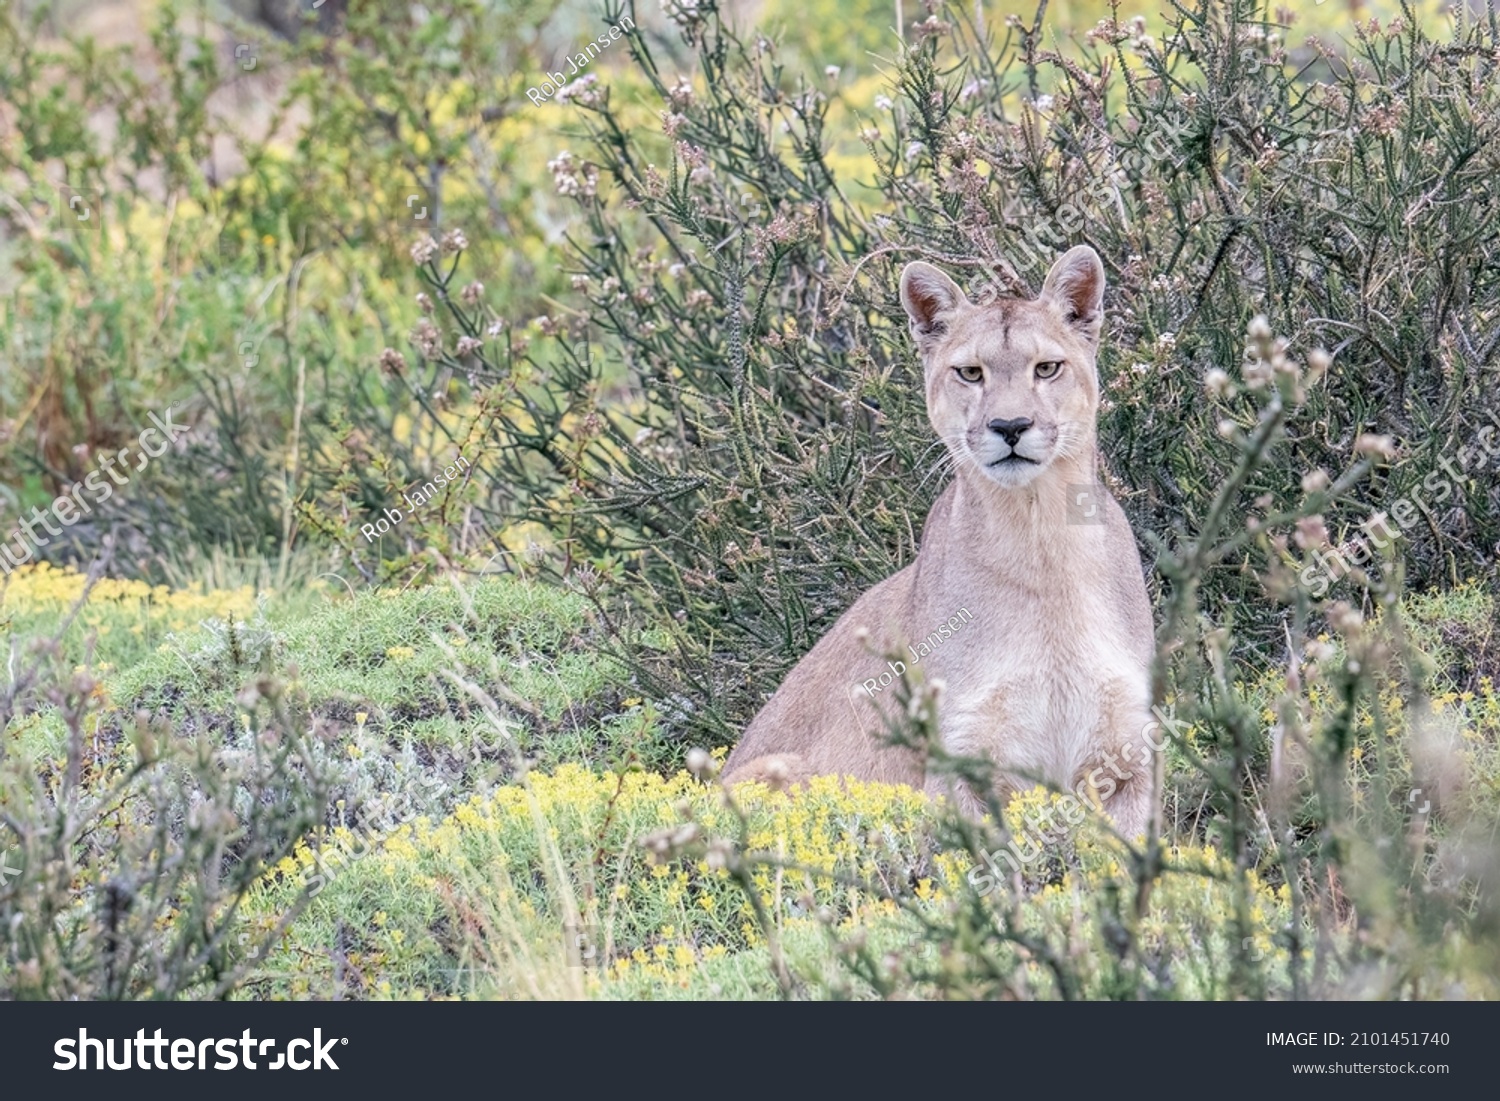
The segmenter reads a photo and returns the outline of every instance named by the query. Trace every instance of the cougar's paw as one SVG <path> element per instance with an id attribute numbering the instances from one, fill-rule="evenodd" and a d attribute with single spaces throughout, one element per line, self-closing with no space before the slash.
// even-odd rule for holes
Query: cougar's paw
<path id="1" fill-rule="evenodd" d="M 732 784 L 754 781 L 764 782 L 772 791 L 782 791 L 810 776 L 810 771 L 801 755 L 789 753 L 774 753 L 756 757 L 741 764 L 737 763 L 725 773 L 724 782 Z"/>

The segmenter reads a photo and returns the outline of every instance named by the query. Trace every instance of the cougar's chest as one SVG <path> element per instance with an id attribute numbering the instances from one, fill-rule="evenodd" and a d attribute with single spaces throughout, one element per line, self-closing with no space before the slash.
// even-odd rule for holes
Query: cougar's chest
<path id="1" fill-rule="evenodd" d="M 959 754 L 988 756 L 1008 771 L 1066 785 L 1098 746 L 1102 731 L 1146 689 L 1146 675 L 1134 658 L 1112 611 L 1097 597 L 1082 589 L 1045 607 L 1032 607 L 1024 592 L 1008 600 L 1001 592 L 990 607 L 976 611 L 962 638 L 929 656 L 930 676 L 941 676 L 949 690 L 939 714 L 941 732 L 948 750 Z"/>

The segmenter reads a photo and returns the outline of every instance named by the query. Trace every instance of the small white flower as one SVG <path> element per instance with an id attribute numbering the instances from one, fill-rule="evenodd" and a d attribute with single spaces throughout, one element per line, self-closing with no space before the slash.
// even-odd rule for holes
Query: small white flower
<path id="1" fill-rule="evenodd" d="M 664 13 L 683 30 L 690 30 L 704 21 L 704 17 L 699 10 L 699 0 L 662 0 L 662 8 Z"/>
<path id="2" fill-rule="evenodd" d="M 696 747 L 689 750 L 686 756 L 686 765 L 689 772 L 695 777 L 702 778 L 712 774 L 714 770 L 714 763 L 709 753 L 701 748 Z"/>
<path id="3" fill-rule="evenodd" d="M 429 235 L 425 235 L 412 245 L 411 254 L 414 261 L 419 265 L 427 264 L 439 251 L 439 243 Z"/>
<path id="4" fill-rule="evenodd" d="M 1397 452 L 1395 440 L 1389 435 L 1363 433 L 1355 441 L 1354 450 L 1356 455 L 1376 455 L 1389 459 L 1394 457 Z"/>
<path id="5" fill-rule="evenodd" d="M 598 106 L 602 101 L 602 97 L 597 87 L 598 79 L 597 74 L 588 74 L 567 84 L 558 91 L 555 98 L 558 102 L 575 101 L 586 107 Z"/>
<path id="6" fill-rule="evenodd" d="M 887 95 L 882 94 L 875 96 L 874 105 L 877 110 L 891 110 L 893 107 L 893 102 Z"/>

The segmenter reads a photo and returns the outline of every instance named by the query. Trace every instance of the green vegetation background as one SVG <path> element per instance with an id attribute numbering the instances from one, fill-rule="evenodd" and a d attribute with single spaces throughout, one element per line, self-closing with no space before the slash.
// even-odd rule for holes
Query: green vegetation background
<path id="1" fill-rule="evenodd" d="M 1 717 L 0 850 L 23 872 L 0 886 L 0 996 L 85 997 L 935 997 L 1493 996 L 1497 942 L 1492 833 L 1500 795 L 1500 707 L 1494 688 L 1494 481 L 1468 486 L 1465 512 L 1409 555 L 1416 579 L 1335 593 L 1352 611 L 1283 599 L 1270 543 L 1247 533 L 1241 552 L 1203 574 L 1153 576 L 1157 602 L 1190 627 L 1199 661 L 1167 678 L 1187 731 L 1167 754 L 1167 834 L 1143 851 L 1092 822 L 1062 838 L 1036 792 L 980 836 L 904 791 L 830 786 L 795 801 L 763 790 L 732 806 L 682 768 L 692 746 L 721 751 L 781 674 L 867 582 L 896 566 L 936 485 L 899 323 L 892 324 L 888 258 L 839 326 L 811 273 L 845 274 L 887 244 L 953 254 L 996 234 L 944 193 L 936 145 L 959 122 L 1016 112 L 1029 89 L 1013 69 L 955 120 L 922 118 L 920 99 L 953 78 L 957 45 L 934 46 L 924 62 L 918 4 L 776 3 L 727 8 L 733 41 L 715 37 L 712 5 L 640 5 L 648 55 L 607 51 L 580 103 L 534 106 L 524 94 L 569 49 L 620 18 L 590 2 L 331 5 L 342 20 L 286 40 L 253 20 L 251 6 L 0 3 L 0 478 L 6 530 L 127 443 L 167 404 L 187 410 L 189 438 L 0 590 L 0 621 L 13 659 Z M 1119 407 L 1108 423 L 1137 528 L 1168 541 L 1203 525 L 1237 453 L 1212 450 L 1220 414 L 1263 425 L 1269 399 L 1207 407 L 1200 381 L 1206 363 L 1238 375 L 1251 314 L 1271 314 L 1279 332 L 1322 337 L 1310 317 L 1351 324 L 1362 287 L 1335 277 L 1273 279 L 1274 257 L 1202 296 L 1197 336 L 1166 327 L 1192 290 L 1124 272 L 1105 366 Z M 1307 469 L 1348 467 L 1360 431 L 1419 438 L 1427 451 L 1377 471 L 1357 496 L 1326 500 L 1331 523 L 1400 493 L 1468 431 L 1484 357 L 1431 356 L 1421 278 L 1390 292 L 1411 308 L 1373 323 L 1391 362 L 1321 391 L 1238 503 L 1299 497 Z M 1370 193 L 1369 240 L 1399 240 L 1436 209 L 1462 245 L 1424 258 L 1478 306 L 1496 271 L 1487 230 L 1500 217 L 1483 183 L 1445 193 L 1422 165 L 1486 178 L 1493 104 L 1476 102 L 1473 118 L 1440 98 L 1404 116 L 1410 134 L 1305 156 L 1305 176 L 1347 154 L 1391 193 Z M 1034 48 L 1058 51 L 1030 91 L 1067 104 L 1030 161 L 991 161 L 1016 218 L 1042 217 L 1049 173 L 1086 159 L 1088 76 L 1140 64 L 1085 37 L 1102 20 L 1138 13 L 1097 3 L 1050 3 Z M 1372 17 L 1433 18 L 1395 5 L 1295 4 L 1295 36 L 1205 40 L 1262 58 L 1286 44 L 1285 79 L 1335 78 L 1341 69 L 1304 41 L 1331 42 L 1336 57 L 1376 40 L 1392 73 L 1405 39 L 1362 31 Z M 734 328 L 720 322 L 767 270 L 791 288 L 766 308 L 748 363 L 770 383 L 754 400 L 786 417 L 762 455 L 736 449 L 742 391 L 714 385 L 730 377 Z M 1205 222 L 1216 164 L 1245 168 L 1208 139 L 1181 176 L 1153 179 L 1130 199 L 1149 230 Z M 360 527 L 463 453 L 482 474 L 371 543 Z M 1006 892 L 974 889 L 978 855 L 1045 833 L 1045 851 Z M 1286 207 L 1274 165 L 1231 177 L 1276 218 L 1341 204 L 1311 189 Z M 1285 805 L 1272 798 L 1271 729 L 1305 729 L 1308 758 Z M 1009 13 L 982 3 L 942 10 L 1000 51 Z M 708 227 L 735 226 L 766 250 L 713 266 Z M 663 113 L 706 149 L 709 183 L 663 131 Z M 1369 109 L 1389 109 L 1406 79 L 1371 65 Z M 1120 94 L 1087 121 L 1136 123 L 1140 99 Z M 64 566 L 108 553 L 107 579 L 88 589 Z M 1127 37 L 1170 35 L 1169 19 L 1149 10 Z M 769 577 L 762 519 L 789 568 Z M 1181 247 L 1217 267 L 1213 240 Z"/>

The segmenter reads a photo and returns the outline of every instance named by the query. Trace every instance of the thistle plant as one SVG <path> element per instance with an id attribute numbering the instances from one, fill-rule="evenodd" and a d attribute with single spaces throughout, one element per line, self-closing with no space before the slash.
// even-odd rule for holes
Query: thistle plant
<path id="1" fill-rule="evenodd" d="M 1344 540 L 1379 498 L 1412 488 L 1471 433 L 1499 336 L 1493 282 L 1493 28 L 1460 20 L 1445 43 L 1411 19 L 1358 29 L 1349 62 L 1316 43 L 1289 48 L 1287 17 L 1244 1 L 1184 8 L 1161 42 L 1117 21 L 1098 26 L 1076 57 L 1047 51 L 1024 23 L 982 39 L 963 10 L 945 9 L 892 64 L 884 114 L 856 129 L 837 93 L 786 70 L 766 37 L 741 38 L 704 4 L 686 37 L 698 53 L 695 79 L 666 78 L 641 45 L 638 68 L 660 103 L 660 133 L 645 130 L 598 85 L 576 104 L 584 142 L 551 162 L 560 193 L 579 204 L 569 341 L 590 337 L 587 357 L 545 344 L 562 319 L 544 320 L 528 384 L 551 390 L 551 429 L 538 432 L 535 404 L 496 422 L 518 445 L 505 466 L 508 484 L 532 486 L 517 514 L 558 537 L 547 570 L 599 564 L 599 603 L 664 635 L 661 647 L 619 651 L 686 743 L 731 741 L 791 665 L 859 594 L 909 559 L 942 476 L 894 286 L 902 263 L 918 257 L 949 266 L 976 296 L 1035 292 L 1047 248 L 1090 243 L 1108 268 L 1101 432 L 1106 476 L 1134 522 L 1161 612 L 1156 692 L 1175 733 L 1155 764 L 1165 815 L 1146 838 L 1108 841 L 1128 872 L 1091 897 L 1092 929 L 1108 949 L 1091 963 L 977 895 L 928 930 L 982 970 L 957 969 L 952 990 L 1010 990 L 1024 958 L 1046 961 L 1055 995 L 1168 996 L 1177 980 L 1156 967 L 1160 894 L 1193 876 L 1220 883 L 1225 906 L 1215 996 L 1305 996 L 1483 987 L 1491 942 L 1443 956 L 1441 927 L 1487 928 L 1494 874 L 1468 838 L 1493 816 L 1477 802 L 1443 828 L 1400 811 L 1424 717 L 1423 681 L 1398 621 L 1402 591 L 1492 570 L 1497 484 L 1470 476 L 1406 540 L 1385 581 L 1351 573 L 1315 597 L 1298 579 L 1312 555 Z M 1007 838 L 1003 808 L 990 808 L 997 836 L 955 821 L 955 836 L 976 858 Z M 1391 721 L 1402 733 L 1371 773 L 1359 729 Z M 836 117 L 861 136 L 866 174 L 847 175 Z M 1403 918 L 1380 902 L 1391 893 L 1423 895 L 1426 907 Z M 1428 946 L 1421 963 L 1391 960 L 1401 938 Z M 1427 752 L 1456 791 L 1451 753 Z"/>
<path id="2" fill-rule="evenodd" d="M 491 522 L 543 532 L 536 559 L 510 565 L 560 575 L 591 562 L 614 609 L 667 633 L 662 650 L 622 654 L 656 697 L 679 700 L 683 741 L 728 742 L 788 670 L 858 594 L 911 559 L 921 518 L 944 483 L 944 455 L 922 411 L 921 380 L 895 291 L 900 266 L 917 257 L 947 266 L 975 297 L 1036 292 L 1051 250 L 1088 242 L 1104 257 L 1109 284 L 1101 359 L 1103 475 L 1128 511 L 1149 567 L 1160 545 L 1224 523 L 1217 491 L 1235 471 L 1218 447 L 1219 421 L 1253 415 L 1251 389 L 1209 402 L 1244 355 L 1240 335 L 1255 315 L 1322 364 L 1282 458 L 1253 472 L 1244 489 L 1268 516 L 1300 508 L 1304 474 L 1329 477 L 1321 521 L 1339 544 L 1380 498 L 1405 492 L 1472 435 L 1500 332 L 1495 306 L 1493 127 L 1496 109 L 1489 24 L 1457 22 L 1450 42 L 1432 38 L 1414 19 L 1357 31 L 1350 65 L 1316 42 L 1293 47 L 1294 17 L 1243 0 L 1184 7 L 1160 42 L 1130 24 L 1101 23 L 1073 55 L 1050 52 L 1020 19 L 981 35 L 963 6 L 937 11 L 891 65 L 873 118 L 821 78 L 788 71 L 768 37 L 737 35 L 710 4 L 698 5 L 684 39 L 697 53 L 692 78 L 664 74 L 645 41 L 632 45 L 659 126 L 597 82 L 571 106 L 579 134 L 550 160 L 557 192 L 577 207 L 570 262 L 574 299 L 494 351 L 458 357 L 455 342 L 475 335 L 459 321 L 446 339 L 445 378 L 505 374 L 482 413 L 503 441 L 489 468 L 498 491 Z M 1403 544 L 1407 584 L 1418 587 L 1491 569 L 1500 487 L 1469 476 Z M 1236 608 L 1236 639 L 1256 668 L 1279 666 L 1283 616 L 1241 554 L 1250 535 L 1207 563 L 1194 597 L 1209 612 Z M 1357 462 L 1360 438 L 1390 438 L 1402 461 Z M 1350 577 L 1331 591 L 1374 610 Z M 1172 595 L 1170 576 L 1151 579 L 1158 600 Z"/>

